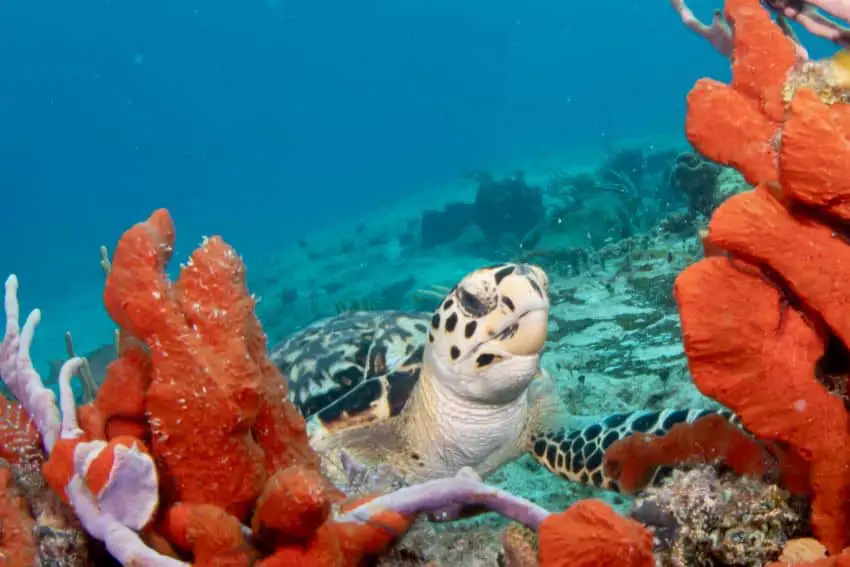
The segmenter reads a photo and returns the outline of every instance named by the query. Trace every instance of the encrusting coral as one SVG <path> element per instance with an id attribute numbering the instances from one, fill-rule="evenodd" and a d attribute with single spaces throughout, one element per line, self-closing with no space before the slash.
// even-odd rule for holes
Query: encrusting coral
<path id="1" fill-rule="evenodd" d="M 656 549 L 656 556 L 660 564 L 669 567 L 710 567 L 716 565 L 756 566 L 763 565 L 766 559 L 778 559 L 790 535 L 800 531 L 802 518 L 792 505 L 789 493 L 772 484 L 767 484 L 752 478 L 742 478 L 728 473 L 719 475 L 715 468 L 703 466 L 687 471 L 677 471 L 660 486 L 650 488 L 637 499 L 633 516 L 642 519 L 649 514 L 651 519 L 663 518 L 662 524 L 670 531 L 665 534 L 655 532 L 660 542 Z"/>
<path id="2" fill-rule="evenodd" d="M 533 532 L 517 524 L 510 524 L 503 532 L 501 537 L 503 546 L 505 562 L 505 567 L 537 567 L 539 564 L 535 547 L 534 536 Z"/>

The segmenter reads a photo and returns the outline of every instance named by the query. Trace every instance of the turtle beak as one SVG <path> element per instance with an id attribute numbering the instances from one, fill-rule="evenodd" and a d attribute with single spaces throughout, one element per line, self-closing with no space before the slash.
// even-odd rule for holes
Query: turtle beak
<path id="1" fill-rule="evenodd" d="M 518 327 L 511 337 L 498 342 L 507 353 L 517 356 L 530 356 L 538 353 L 543 349 L 547 337 L 548 325 L 548 308 L 540 308 L 531 310 L 521 315 L 516 322 Z"/>

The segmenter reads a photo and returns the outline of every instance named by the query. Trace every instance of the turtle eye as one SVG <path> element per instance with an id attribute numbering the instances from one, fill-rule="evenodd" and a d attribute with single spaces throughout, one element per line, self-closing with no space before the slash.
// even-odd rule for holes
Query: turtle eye
<path id="1" fill-rule="evenodd" d="M 471 315 L 477 317 L 482 317 L 488 313 L 487 306 L 475 295 L 464 288 L 459 288 L 458 293 L 458 299 L 460 304 L 465 311 Z"/>

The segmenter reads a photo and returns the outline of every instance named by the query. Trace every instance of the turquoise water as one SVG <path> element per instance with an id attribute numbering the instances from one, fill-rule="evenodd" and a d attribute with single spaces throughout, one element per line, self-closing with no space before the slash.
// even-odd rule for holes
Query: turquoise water
<path id="1" fill-rule="evenodd" d="M 385 267 L 417 265 L 415 287 L 446 283 L 482 262 L 506 255 L 496 248 L 445 247 L 428 251 L 392 242 L 393 231 L 414 225 L 424 210 L 475 192 L 475 184 L 462 178 L 462 172 L 486 170 L 503 176 L 521 167 L 536 184 L 563 170 L 594 169 L 618 147 L 638 147 L 645 151 L 684 146 L 682 131 L 686 91 L 700 75 L 728 79 L 728 62 L 683 27 L 667 2 L 433 2 L 405 7 L 393 2 L 335 3 L 264 1 L 228 2 L 95 0 L 81 3 L 50 1 L 0 4 L 0 185 L 4 199 L 0 214 L 4 245 L 0 273 L 18 273 L 24 310 L 39 306 L 45 312 L 34 354 L 39 366 L 65 355 L 63 333 L 70 329 L 81 352 L 110 341 L 112 327 L 101 308 L 100 244 L 114 245 L 122 231 L 160 206 L 171 210 L 178 229 L 177 259 L 185 258 L 203 234 L 221 234 L 246 258 L 251 290 L 265 299 L 260 311 L 273 341 L 343 302 L 369 300 L 358 287 L 314 296 L 317 309 L 279 301 L 278 294 L 297 286 L 304 296 L 326 284 L 328 262 L 356 272 L 359 286 L 385 284 Z M 602 218 L 572 219 L 578 233 L 610 230 Z M 388 238 L 386 253 L 369 254 L 381 229 Z M 714 2 L 693 0 L 693 8 L 701 17 L 709 17 Z M 347 255 L 325 244 L 343 240 L 357 244 Z"/>

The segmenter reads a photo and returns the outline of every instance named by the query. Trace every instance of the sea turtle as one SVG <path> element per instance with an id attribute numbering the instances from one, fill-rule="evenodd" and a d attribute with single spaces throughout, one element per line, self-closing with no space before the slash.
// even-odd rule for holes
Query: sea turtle
<path id="1" fill-rule="evenodd" d="M 455 474 L 465 466 L 484 476 L 526 452 L 552 472 L 572 481 L 617 491 L 617 482 L 603 473 L 603 452 L 615 441 L 635 432 L 662 434 L 678 423 L 691 422 L 715 410 L 684 410 L 639 411 L 594 418 L 564 417 L 554 394 L 554 384 L 539 364 L 547 333 L 549 307 L 548 278 L 542 269 L 534 265 L 509 263 L 479 269 L 464 277 L 450 292 L 433 314 L 392 311 L 347 312 L 312 324 L 272 349 L 271 357 L 289 380 L 291 400 L 306 419 L 312 447 L 326 455 L 344 451 L 356 461 L 368 464 L 387 463 L 404 478 L 411 482 Z"/>

